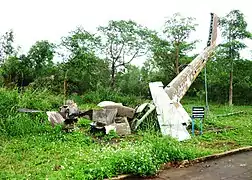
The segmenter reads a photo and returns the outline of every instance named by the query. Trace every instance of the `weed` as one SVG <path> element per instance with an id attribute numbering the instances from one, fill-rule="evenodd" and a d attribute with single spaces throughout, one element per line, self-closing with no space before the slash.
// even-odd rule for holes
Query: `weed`
<path id="1" fill-rule="evenodd" d="M 21 94 L 16 90 L 8 91 L 4 89 L 0 89 L 0 117 L 0 179 L 100 179 L 127 173 L 138 175 L 154 175 L 162 163 L 173 161 L 178 161 L 186 159 L 192 159 L 217 152 L 221 152 L 243 146 L 252 145 L 252 137 L 251 132 L 252 126 L 251 111 L 251 107 L 245 106 L 234 106 L 230 108 L 226 106 L 210 105 L 210 112 L 204 121 L 203 128 L 203 136 L 197 135 L 188 140 L 183 142 L 179 142 L 167 136 L 162 136 L 158 130 L 152 123 L 157 121 L 154 117 L 155 113 L 140 126 L 140 130 L 133 134 L 124 138 L 118 137 L 117 134 L 112 132 L 108 135 L 100 134 L 91 135 L 90 131 L 90 120 L 82 118 L 78 121 L 79 130 L 69 133 L 62 132 L 62 126 L 51 127 L 48 121 L 45 113 L 17 113 L 16 108 L 23 107 L 43 110 L 56 109 L 62 102 L 62 97 L 54 95 L 47 91 L 37 91 L 33 92 L 28 90 Z M 100 94 L 94 93 L 81 97 L 77 102 L 79 106 L 85 108 L 93 107 L 101 100 L 112 100 L 116 102 L 129 101 L 129 104 L 133 104 L 138 101 L 131 97 L 121 97 L 121 95 L 109 94 L 105 91 Z M 242 114 L 237 114 L 226 117 L 218 117 L 215 115 L 241 111 L 247 112 Z M 189 113 L 191 108 L 198 104 L 194 102 L 185 106 Z M 93 101 L 91 105 L 84 103 Z"/>

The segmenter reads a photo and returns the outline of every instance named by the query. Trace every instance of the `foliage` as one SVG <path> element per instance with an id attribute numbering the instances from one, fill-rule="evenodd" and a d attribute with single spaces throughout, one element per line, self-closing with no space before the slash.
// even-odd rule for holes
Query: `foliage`
<path id="1" fill-rule="evenodd" d="M 161 81 L 166 83 L 170 82 L 175 76 L 175 65 L 173 49 L 171 43 L 166 40 L 159 38 L 161 37 L 155 36 L 157 37 L 153 39 L 153 43 L 152 50 L 153 54 L 152 58 L 148 59 L 147 63 L 148 63 L 152 66 L 157 68 L 158 70 L 159 77 Z M 155 73 L 153 72 L 149 70 L 151 74 Z M 147 65 L 149 64 L 144 64 Z"/>
<path id="2" fill-rule="evenodd" d="M 222 34 L 226 41 L 226 42 L 221 45 L 222 48 L 225 55 L 225 58 L 224 58 L 227 62 L 229 69 L 230 78 L 229 83 L 229 105 L 233 105 L 233 78 L 234 60 L 240 58 L 240 50 L 244 49 L 246 46 L 241 40 L 248 38 L 251 39 L 252 37 L 251 33 L 247 31 L 247 22 L 245 21 L 244 14 L 238 10 L 233 10 L 226 15 L 226 16 L 221 19 L 220 24 L 222 28 Z"/>
<path id="3" fill-rule="evenodd" d="M 97 47 L 99 47 L 100 42 L 100 38 L 95 35 L 97 34 L 93 34 L 87 31 L 82 27 L 77 27 L 76 30 L 70 32 L 68 36 L 64 37 L 62 37 L 61 48 L 64 48 L 68 50 L 70 54 L 69 55 L 67 58 L 70 58 L 82 52 L 89 53 L 93 53 L 95 52 Z"/>
<path id="4" fill-rule="evenodd" d="M 101 88 L 96 91 L 92 91 L 84 93 L 82 96 L 77 96 L 73 95 L 71 96 L 78 104 L 78 101 L 81 105 L 82 103 L 91 104 L 97 104 L 102 101 L 113 101 L 118 103 L 122 103 L 123 105 L 130 106 L 134 108 L 135 106 L 140 104 L 144 102 L 145 100 L 140 98 L 139 96 L 130 95 L 126 95 L 117 91 L 112 90 L 114 89 L 108 88 Z"/>
<path id="5" fill-rule="evenodd" d="M 61 64 L 61 83 L 66 79 L 68 86 L 67 90 L 68 94 L 75 93 L 82 94 L 89 90 L 95 90 L 99 88 L 108 86 L 107 81 L 109 77 L 108 63 L 104 60 L 99 58 L 95 54 L 96 49 L 100 43 L 99 37 L 94 36 L 96 35 L 88 32 L 81 27 L 78 27 L 75 31 L 71 32 L 69 36 L 62 38 L 62 46 L 68 50 L 69 54 L 66 59 L 66 61 Z"/>
<path id="6" fill-rule="evenodd" d="M 194 44 L 198 41 L 188 42 L 187 41 L 191 33 L 196 30 L 196 26 L 199 25 L 195 23 L 196 18 L 190 17 L 184 17 L 179 13 L 175 13 L 175 14 L 165 22 L 165 27 L 163 32 L 164 32 L 167 37 L 170 41 L 173 48 L 172 50 L 174 66 L 174 73 L 175 71 L 176 75 L 180 73 L 180 67 L 179 67 L 181 63 L 179 58 L 189 51 L 195 48 Z"/>
<path id="7" fill-rule="evenodd" d="M 141 96 L 145 96 L 148 95 L 148 86 L 145 85 L 148 85 L 148 81 L 145 81 L 145 80 L 142 74 L 141 69 L 133 65 L 129 65 L 125 67 L 127 69 L 125 73 L 118 73 L 116 83 L 119 90 L 121 92 L 125 94 Z"/>
<path id="8" fill-rule="evenodd" d="M 14 34 L 13 30 L 10 30 L 5 33 L 5 34 L 0 37 L 0 64 L 3 64 L 6 58 L 7 58 L 12 55 L 16 52 L 14 46 L 13 47 L 14 38 Z"/>
<path id="9" fill-rule="evenodd" d="M 30 49 L 27 56 L 32 66 L 30 67 L 34 69 L 34 75 L 35 77 L 39 77 L 43 75 L 48 72 L 53 65 L 53 62 L 52 62 L 54 55 L 54 44 L 53 44 L 48 41 L 44 41 L 44 40 L 42 41 L 37 41 Z"/>
<path id="10" fill-rule="evenodd" d="M 0 110 L 0 133 L 9 136 L 22 136 L 26 134 L 31 134 L 36 133 L 43 132 L 47 131 L 49 124 L 47 120 L 45 112 L 41 113 L 33 114 L 20 113 L 16 110 L 19 108 L 27 108 L 40 110 L 44 111 L 49 110 L 58 109 L 59 105 L 63 102 L 63 98 L 59 96 L 56 96 L 49 92 L 45 90 L 41 92 L 41 91 L 36 92 L 28 89 L 25 91 L 20 93 L 18 90 L 9 90 L 1 88 L 0 91 L 0 97 L 1 101 Z"/>
<path id="11" fill-rule="evenodd" d="M 102 179 L 115 176 L 121 174 L 131 174 L 145 176 L 154 175 L 163 163 L 177 161 L 192 159 L 213 153 L 220 152 L 247 145 L 251 145 L 251 107 L 231 107 L 215 105 L 210 105 L 211 112 L 204 124 L 203 136 L 197 135 L 189 141 L 183 142 L 179 142 L 169 137 L 162 136 L 159 132 L 142 132 L 123 138 L 113 133 L 103 137 L 95 137 L 87 131 L 89 121 L 82 119 L 78 124 L 81 130 L 70 133 L 64 133 L 59 126 L 53 129 L 48 124 L 43 122 L 47 117 L 16 113 L 15 109 L 21 106 L 45 110 L 57 106 L 56 99 L 60 100 L 46 91 L 42 92 L 33 92 L 28 90 L 20 96 L 17 90 L 10 91 L 5 89 L 1 89 L 1 96 L 7 96 L 6 101 L 1 98 L 1 109 L 2 119 L 12 123 L 12 126 L 5 127 L 13 134 L 7 134 L 0 130 L 0 159 L 2 163 L 0 165 L 1 170 L 0 175 L 1 179 L 10 178 L 17 178 L 21 179 L 25 178 L 38 179 L 44 178 L 61 179 Z M 247 113 L 232 116 L 216 118 L 216 115 L 239 111 L 242 110 Z M 187 110 L 197 102 L 193 101 L 185 106 Z M 11 111 L 5 112 L 15 103 L 18 102 Z M 18 121 L 18 126 L 14 123 Z"/>
<path id="12" fill-rule="evenodd" d="M 107 25 L 102 26 L 98 26 L 96 32 L 90 32 L 80 26 L 62 38 L 60 44 L 53 44 L 47 40 L 43 40 L 35 42 L 27 53 L 20 54 L 19 49 L 14 46 L 15 42 L 14 32 L 11 30 L 2 35 L 0 39 L 0 52 L 1 56 L 0 77 L 0 85 L 11 89 L 16 87 L 21 90 L 25 87 L 42 90 L 46 87 L 49 90 L 55 93 L 62 94 L 66 93 L 66 96 L 70 96 L 74 93 L 80 95 L 88 94 L 87 101 L 91 102 L 89 95 L 91 91 L 94 91 L 93 95 L 95 103 L 102 99 L 111 98 L 109 99 L 122 100 L 119 98 L 114 98 L 112 94 L 122 94 L 125 96 L 139 96 L 147 98 L 151 98 L 149 91 L 149 82 L 161 81 L 165 86 L 197 56 L 188 54 L 195 46 L 196 40 L 191 39 L 191 35 L 196 29 L 197 25 L 194 17 L 186 17 L 179 13 L 175 13 L 168 19 L 164 23 L 163 33 L 160 34 L 132 20 L 110 20 Z M 224 17 L 220 17 L 221 34 L 224 40 L 218 47 L 215 52 L 215 56 L 207 63 L 207 72 L 209 92 L 209 100 L 224 103 L 232 98 L 230 88 L 234 88 L 232 97 L 234 103 L 245 104 L 250 102 L 250 96 L 245 97 L 242 93 L 248 93 L 251 86 L 248 79 L 249 73 L 245 65 L 251 65 L 247 60 L 240 58 L 240 51 L 246 47 L 242 40 L 251 38 L 250 32 L 248 32 L 244 14 L 238 10 L 233 10 Z M 204 72 L 202 71 L 197 78 L 188 91 L 186 96 L 195 97 L 200 97 L 203 101 L 204 93 Z M 140 60 L 140 57 L 147 60 L 139 67 L 132 65 L 133 60 Z M 104 91 L 112 91 L 111 95 L 104 96 Z M 99 97 L 96 92 L 103 91 Z M 240 60 L 236 64 L 234 60 Z M 234 68 L 244 68 L 239 70 Z M 232 83 L 228 83 L 232 78 Z M 244 75 L 246 78 L 243 82 Z M 245 71 L 248 75 L 244 74 Z"/>
<path id="13" fill-rule="evenodd" d="M 107 66 L 108 66 L 106 62 L 98 58 L 92 54 L 84 53 L 82 53 L 77 55 L 64 64 L 65 79 L 67 80 L 68 86 L 68 90 L 69 94 L 70 94 L 74 92 L 79 94 L 83 94 L 85 92 L 89 90 L 95 90 L 99 88 L 109 86 L 107 85 L 107 81 L 109 78 L 109 72 Z"/>
<path id="14" fill-rule="evenodd" d="M 107 26 L 102 26 L 98 27 L 98 30 L 101 34 L 102 44 L 101 48 L 110 64 L 111 68 L 111 86 L 114 87 L 115 83 L 115 75 L 119 70 L 119 68 L 123 68 L 135 59 L 144 55 L 149 51 L 152 34 L 152 31 L 142 26 L 131 20 L 125 21 L 126 20 L 115 21 L 111 20 Z"/>

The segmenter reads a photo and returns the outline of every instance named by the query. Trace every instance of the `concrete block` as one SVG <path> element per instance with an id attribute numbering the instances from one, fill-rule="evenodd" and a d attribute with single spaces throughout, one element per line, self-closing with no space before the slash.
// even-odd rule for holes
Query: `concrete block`
<path id="1" fill-rule="evenodd" d="M 118 117 L 122 117 L 133 118 L 135 114 L 135 109 L 129 107 L 118 105 L 107 105 L 109 106 L 105 106 L 102 108 L 109 109 L 117 109 L 117 115 Z"/>
<path id="2" fill-rule="evenodd" d="M 116 133 L 119 135 L 126 135 L 131 134 L 131 130 L 130 126 L 126 117 L 117 117 L 115 120 L 116 124 L 115 122 Z"/>

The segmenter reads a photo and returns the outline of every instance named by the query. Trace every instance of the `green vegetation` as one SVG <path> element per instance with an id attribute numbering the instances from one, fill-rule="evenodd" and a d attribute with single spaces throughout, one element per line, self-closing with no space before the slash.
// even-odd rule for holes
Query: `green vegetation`
<path id="1" fill-rule="evenodd" d="M 12 90 L 0 89 L 1 104 L 0 139 L 0 178 L 3 179 L 66 179 L 70 178 L 79 179 L 101 179 L 127 173 L 138 175 L 153 175 L 160 167 L 164 162 L 177 161 L 194 158 L 243 146 L 252 145 L 251 141 L 252 137 L 251 132 L 252 125 L 251 116 L 251 107 L 245 106 L 236 106 L 230 107 L 222 105 L 210 105 L 211 112 L 204 123 L 204 132 L 203 136 L 197 135 L 190 140 L 185 142 L 178 142 L 168 137 L 163 137 L 159 132 L 152 129 L 141 131 L 141 129 L 134 134 L 124 137 L 120 137 L 113 132 L 105 136 L 89 133 L 89 120 L 81 119 L 78 123 L 79 130 L 72 133 L 64 133 L 59 126 L 52 128 L 47 120 L 45 113 L 29 114 L 15 112 L 18 107 L 36 108 L 42 110 L 56 109 L 61 104 L 63 97 L 54 95 L 48 91 L 36 92 L 29 90 L 19 94 L 17 90 Z M 239 111 L 244 111 L 244 113 L 232 116 L 216 117 L 216 115 Z M 190 101 L 189 104 L 185 101 L 185 106 L 189 113 L 192 105 L 199 105 L 201 102 Z M 87 103 L 79 97 L 78 103 L 82 107 L 88 108 Z M 120 101 L 125 98 L 127 99 L 130 97 L 121 97 Z M 153 118 L 152 120 L 147 123 L 155 123 Z M 92 92 L 90 96 L 95 95 Z M 115 98 L 119 98 L 118 94 Z"/>
<path id="2" fill-rule="evenodd" d="M 163 137 L 158 130 L 155 112 L 141 125 L 138 131 L 127 137 L 119 137 L 115 132 L 104 136 L 100 134 L 91 134 L 89 130 L 89 120 L 81 118 L 78 124 L 79 129 L 72 133 L 65 133 L 61 130 L 61 126 L 51 127 L 45 112 L 37 113 L 18 113 L 17 108 L 26 108 L 37 109 L 42 111 L 57 110 L 66 98 L 74 100 L 81 109 L 95 108 L 100 101 L 106 100 L 119 102 L 132 107 L 151 100 L 148 82 L 162 81 L 165 86 L 197 56 L 189 54 L 195 47 L 199 40 L 191 40 L 191 33 L 196 30 L 196 19 L 192 17 L 183 17 L 180 13 L 176 13 L 164 23 L 164 29 L 152 30 L 131 20 L 110 20 L 107 25 L 99 26 L 94 34 L 87 31 L 82 27 L 78 27 L 62 38 L 59 44 L 55 44 L 46 40 L 37 41 L 28 52 L 21 54 L 20 48 L 15 47 L 14 31 L 10 30 L 0 37 L 0 179 L 101 179 L 127 173 L 144 176 L 155 174 L 163 163 L 194 158 L 243 146 L 252 145 L 252 119 L 250 106 L 241 106 L 251 104 L 252 98 L 251 90 L 252 86 L 252 61 L 241 57 L 239 52 L 247 47 L 243 40 L 252 38 L 251 34 L 247 29 L 247 24 L 244 14 L 238 10 L 233 10 L 224 17 L 220 17 L 221 34 L 223 41 L 217 47 L 215 52 L 207 64 L 208 94 L 211 110 L 204 122 L 203 135 L 199 136 L 196 130 L 196 136 L 186 142 L 179 142 L 169 137 Z M 204 105 L 204 74 L 200 73 L 181 102 L 190 113 L 192 106 Z M 142 67 L 133 66 L 131 61 L 136 61 L 140 57 L 146 59 Z M 229 116 L 216 116 L 232 112 L 243 111 L 243 113 Z"/>
<path id="3" fill-rule="evenodd" d="M 192 17 L 185 17 L 180 13 L 176 13 L 164 21 L 163 29 L 152 30 L 132 20 L 112 20 L 102 26 L 98 26 L 96 33 L 90 33 L 80 26 L 62 37 L 59 44 L 55 44 L 47 40 L 38 41 L 31 47 L 27 53 L 21 54 L 20 48 L 15 47 L 15 39 L 14 32 L 11 30 L 0 36 L 0 86 L 22 89 L 27 86 L 35 89 L 39 89 L 43 90 L 45 87 L 55 93 L 69 95 L 76 94 L 81 96 L 89 92 L 106 91 L 112 90 L 120 95 L 129 96 L 140 96 L 145 99 L 150 99 L 148 82 L 162 81 L 165 86 L 194 59 L 197 54 L 188 54 L 193 51 L 200 40 L 191 38 L 191 33 L 195 32 L 197 27 L 196 19 Z M 207 65 L 208 90 L 209 100 L 215 103 L 244 104 L 249 104 L 252 99 L 250 91 L 252 87 L 251 80 L 252 73 L 251 69 L 252 63 L 249 59 L 245 59 L 240 55 L 240 51 L 247 47 L 244 41 L 252 37 L 247 27 L 246 16 L 238 10 L 233 10 L 225 16 L 220 18 L 220 26 L 222 41 L 218 45 L 215 52 Z M 188 92 L 188 96 L 202 98 L 204 95 L 204 74 L 200 73 L 199 77 L 197 78 Z M 140 57 L 145 60 L 141 67 L 134 66 L 132 63 L 138 61 Z M 94 101 L 90 95 L 89 103 L 96 103 L 96 99 Z M 97 99 L 97 92 L 95 95 Z"/>

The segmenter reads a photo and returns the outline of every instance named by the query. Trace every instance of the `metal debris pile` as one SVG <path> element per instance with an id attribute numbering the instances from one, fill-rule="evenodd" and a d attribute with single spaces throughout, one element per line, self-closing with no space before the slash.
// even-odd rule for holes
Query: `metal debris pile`
<path id="1" fill-rule="evenodd" d="M 151 112 L 155 109 L 154 105 L 147 103 L 141 105 L 135 109 L 130 107 L 124 106 L 120 103 L 116 103 L 111 101 L 103 101 L 98 104 L 99 109 L 92 109 L 84 111 L 79 110 L 76 103 L 71 100 L 67 100 L 65 105 L 61 106 L 58 112 L 54 111 L 50 111 L 46 112 L 48 116 L 48 120 L 52 123 L 51 124 L 53 128 L 56 124 L 63 124 L 63 129 L 68 132 L 74 130 L 79 117 L 84 117 L 92 121 L 91 126 L 91 132 L 98 131 L 104 131 L 107 135 L 112 129 L 119 135 L 126 135 L 131 134 L 131 132 L 136 130 L 138 127 Z"/>

